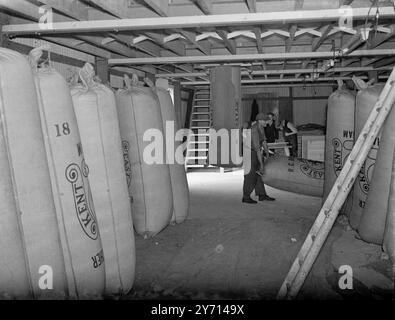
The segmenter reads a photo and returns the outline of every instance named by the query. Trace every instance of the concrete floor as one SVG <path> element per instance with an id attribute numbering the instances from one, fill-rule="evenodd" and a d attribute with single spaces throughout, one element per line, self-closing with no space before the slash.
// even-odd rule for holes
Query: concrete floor
<path id="1" fill-rule="evenodd" d="M 243 179 L 242 170 L 227 173 L 209 172 L 196 172 L 188 173 L 191 197 L 189 218 L 183 224 L 169 227 L 152 239 L 146 240 L 136 236 L 137 264 L 135 286 L 127 298 L 139 299 L 274 299 L 278 290 L 320 209 L 321 199 L 267 188 L 268 194 L 276 198 L 275 202 L 262 202 L 256 205 L 241 204 L 241 191 Z M 394 288 L 391 264 L 382 253 L 379 246 L 369 245 L 355 238 L 356 234 L 341 219 L 335 225 L 300 294 L 299 299 L 346 299 L 367 298 L 390 299 Z M 354 272 L 354 290 L 338 290 L 339 267 L 345 264 L 350 265 Z"/>

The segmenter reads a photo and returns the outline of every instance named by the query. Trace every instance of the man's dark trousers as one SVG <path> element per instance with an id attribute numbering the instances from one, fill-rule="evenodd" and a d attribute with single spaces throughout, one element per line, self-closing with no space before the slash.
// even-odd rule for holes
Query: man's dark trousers
<path id="1" fill-rule="evenodd" d="M 244 199 L 248 199 L 255 188 L 255 194 L 258 196 L 264 196 L 268 195 L 266 193 L 265 186 L 263 182 L 261 177 L 256 173 L 260 168 L 258 158 L 255 151 L 251 151 L 251 167 L 250 172 L 245 175 L 244 174 L 243 193 L 243 197 Z"/>

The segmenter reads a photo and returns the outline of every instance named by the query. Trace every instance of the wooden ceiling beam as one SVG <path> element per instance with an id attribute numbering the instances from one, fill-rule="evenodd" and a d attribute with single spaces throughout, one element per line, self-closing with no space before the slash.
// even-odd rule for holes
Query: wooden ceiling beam
<path id="1" fill-rule="evenodd" d="M 172 52 L 179 56 L 184 56 L 185 54 L 185 48 L 183 47 L 180 48 L 179 46 L 170 44 L 171 43 L 166 43 L 164 40 L 164 36 L 151 32 L 144 32 L 143 34 L 150 38 L 153 41 L 158 45 L 164 49 Z"/>
<path id="2" fill-rule="evenodd" d="M 369 23 L 365 26 L 357 28 L 357 32 L 356 34 L 351 36 L 346 43 L 342 45 L 341 52 L 342 50 L 343 55 L 348 55 L 368 40 L 368 37 L 366 37 L 365 32 L 370 32 L 371 23 Z"/>
<path id="3" fill-rule="evenodd" d="M 295 38 L 295 34 L 297 30 L 297 24 L 292 24 L 289 29 L 289 33 L 290 35 L 288 39 L 286 40 L 285 44 L 285 52 L 290 52 Z"/>
<path id="4" fill-rule="evenodd" d="M 227 36 L 228 34 L 226 31 L 222 30 L 216 30 L 217 34 L 221 37 L 225 45 L 225 46 L 232 55 L 236 55 L 236 45 L 234 41 L 233 40 L 229 40 Z"/>
<path id="5" fill-rule="evenodd" d="M 212 4 L 212 0 L 192 0 L 192 1 L 205 15 L 209 15 L 213 14 L 212 8 L 213 8 Z"/>
<path id="6" fill-rule="evenodd" d="M 149 8 L 160 16 L 163 17 L 167 17 L 168 15 L 168 1 L 158 0 L 141 0 L 146 7 L 150 7 Z"/>
<path id="7" fill-rule="evenodd" d="M 254 32 L 256 39 L 258 53 L 263 53 L 263 42 L 261 37 L 261 33 L 262 33 L 260 29 L 261 28 L 254 28 Z"/>
<path id="8" fill-rule="evenodd" d="M 340 0 L 339 2 L 340 6 L 351 5 L 351 3 L 354 1 L 352 0 Z"/>
<path id="9" fill-rule="evenodd" d="M 123 14 L 118 12 L 118 11 L 113 9 L 109 6 L 107 5 L 105 0 L 104 1 L 98 0 L 80 0 L 86 3 L 90 4 L 94 7 L 98 8 L 99 10 L 112 16 L 118 18 L 127 18 Z"/>
<path id="10" fill-rule="evenodd" d="M 395 24 L 393 24 L 388 27 L 389 28 L 389 32 L 387 33 L 381 33 L 379 34 L 374 32 L 370 32 L 368 41 L 367 42 L 367 47 L 370 49 L 376 48 L 376 47 L 389 40 L 394 36 L 395 36 Z"/>
<path id="11" fill-rule="evenodd" d="M 332 24 L 327 24 L 329 25 L 326 25 L 321 28 L 320 27 L 321 37 L 316 38 L 313 40 L 312 47 L 312 51 L 316 51 L 322 44 L 327 38 L 330 31 L 332 30 L 333 26 Z"/>
<path id="12" fill-rule="evenodd" d="M 395 57 L 388 57 L 390 58 L 381 59 L 381 60 L 374 63 L 374 67 L 377 68 L 381 68 L 385 66 L 391 65 L 392 68 L 395 63 Z"/>
<path id="13" fill-rule="evenodd" d="M 143 3 L 149 8 L 157 14 L 162 17 L 168 17 L 168 3 L 167 1 L 159 0 L 142 0 Z M 179 33 L 199 50 L 203 53 L 207 55 L 211 53 L 210 51 L 205 48 L 196 41 L 196 34 L 193 33 L 185 30 L 179 29 L 174 30 Z"/>
<path id="14" fill-rule="evenodd" d="M 255 61 L 268 60 L 294 60 L 311 58 L 309 59 L 322 59 L 335 57 L 339 56 L 336 53 L 328 51 L 330 52 L 300 52 L 278 53 L 251 54 L 235 55 L 188 56 L 165 57 L 151 58 L 136 58 L 112 59 L 108 62 L 111 64 L 163 64 L 186 63 L 204 63 L 227 62 Z M 372 50 L 355 50 L 349 54 L 350 57 L 365 56 L 384 56 L 388 55 L 395 56 L 395 49 L 374 49 Z"/>
<path id="15" fill-rule="evenodd" d="M 70 38 L 50 37 L 41 37 L 42 40 L 58 45 L 78 51 L 91 55 L 98 57 L 109 59 L 113 57 L 111 53 L 108 49 L 102 49 L 96 46 L 89 44 L 84 41 L 77 39 Z"/>
<path id="16" fill-rule="evenodd" d="M 206 55 L 210 55 L 211 54 L 211 50 L 198 43 L 196 40 L 196 33 L 193 32 L 180 29 L 176 29 L 175 31 L 180 33 L 182 35 L 192 44 L 200 51 Z"/>
<path id="17" fill-rule="evenodd" d="M 283 24 L 331 21 L 338 21 L 340 13 L 338 9 L 329 9 L 325 10 L 306 10 L 275 12 L 265 12 L 242 14 L 210 15 L 204 16 L 183 16 L 130 19 L 59 22 L 53 23 L 52 28 L 42 30 L 38 24 L 18 25 L 9 25 L 3 26 L 3 32 L 12 35 L 33 34 L 37 33 L 46 34 L 87 32 L 88 33 L 103 32 L 126 31 L 149 30 L 160 30 L 184 28 L 236 27 L 267 24 Z M 364 20 L 368 17 L 374 18 L 376 12 L 374 9 L 369 12 L 369 8 L 353 8 L 353 21 Z M 381 19 L 391 19 L 395 18 L 395 8 L 393 7 L 380 7 L 380 15 Z"/>
<path id="18" fill-rule="evenodd" d="M 0 6 L 36 22 L 35 25 L 39 25 L 37 23 L 40 19 L 39 7 L 31 3 L 24 0 L 11 0 L 13 1 L 0 2 Z M 102 44 L 103 37 L 83 36 L 76 36 L 74 38 L 84 41 L 100 49 L 102 49 L 127 57 L 136 57 L 135 52 L 128 47 L 120 43 L 112 43 Z M 67 23 L 81 22 L 77 20 L 85 18 L 78 14 L 55 4 L 51 1 L 45 0 L 40 0 L 41 3 L 50 5 L 54 5 L 54 10 L 60 13 L 61 15 L 54 13 L 54 17 L 57 21 L 64 19 L 64 17 L 70 18 L 77 21 L 67 21 Z M 59 40 L 62 40 L 60 44 L 74 49 L 78 51 L 83 47 L 85 54 L 88 46 L 79 45 L 74 47 L 67 42 L 75 40 L 69 39 L 73 36 L 61 37 L 42 36 L 38 33 L 34 34 L 34 36 L 41 38 L 54 43 Z"/>
<path id="19" fill-rule="evenodd" d="M 273 79 L 247 79 L 241 80 L 241 84 L 265 83 L 299 83 L 297 82 L 310 83 L 330 82 L 332 81 L 334 82 L 338 80 L 352 80 L 352 77 L 342 77 L 337 76 L 333 77 L 324 77 L 316 79 L 304 79 L 300 78 L 300 79 L 295 78 Z M 187 83 L 181 81 L 181 85 L 205 85 L 209 84 L 209 82 L 201 81 L 196 81 Z M 388 79 L 388 76 L 379 76 L 380 79 Z M 366 76 L 362 76 L 359 78 L 364 79 L 364 80 L 369 78 Z"/>
<path id="20" fill-rule="evenodd" d="M 312 73 L 318 71 L 314 69 L 311 68 L 307 69 L 288 69 L 284 70 L 282 69 L 262 70 L 253 70 L 252 72 L 244 70 L 240 71 L 242 76 L 248 76 L 249 74 L 261 76 L 264 75 L 278 75 L 285 74 L 308 73 Z M 331 69 L 333 70 L 322 71 L 319 73 L 340 72 L 357 72 L 380 71 L 388 71 L 392 70 L 393 66 L 386 66 L 376 67 L 369 66 L 365 67 L 342 67 Z M 164 77 L 181 78 L 185 76 L 189 76 L 198 77 L 208 75 L 204 72 L 194 72 L 192 73 L 172 73 L 170 74 L 166 73 L 156 74 L 155 77 Z M 390 59 L 388 64 L 386 65 L 391 64 Z"/>
<path id="21" fill-rule="evenodd" d="M 256 39 L 258 53 L 261 54 L 263 53 L 263 42 L 261 37 L 261 33 L 262 33 L 260 28 L 254 28 L 254 32 Z M 264 69 L 264 72 L 267 68 L 265 60 L 262 59 L 261 62 L 261 66 L 263 71 Z M 265 73 L 265 78 L 267 79 L 268 77 Z"/>
<path id="22" fill-rule="evenodd" d="M 285 42 L 285 52 L 290 52 L 294 41 L 296 32 L 298 28 L 297 24 L 295 23 L 293 24 L 291 24 L 289 28 L 289 36 L 287 40 Z M 294 10 L 298 10 L 302 9 L 304 4 L 304 0 L 295 0 Z M 285 60 L 283 64 L 283 69 L 286 69 L 287 65 L 287 61 Z M 283 75 L 282 74 L 280 78 L 282 79 Z"/>
<path id="23" fill-rule="evenodd" d="M 245 0 L 250 13 L 255 13 L 257 12 L 256 1 L 257 0 Z"/>
<path id="24" fill-rule="evenodd" d="M 168 45 L 164 42 L 162 37 L 153 33 L 149 33 L 145 35 L 155 43 L 155 44 L 164 49 L 172 52 L 178 55 L 185 55 L 185 48 L 180 49 L 172 45 Z M 114 37 L 133 47 L 142 52 L 152 56 L 160 56 L 160 54 L 156 53 L 149 49 L 143 44 L 139 44 L 133 43 L 133 40 L 127 36 L 119 34 L 119 35 L 110 34 Z M 162 15 L 167 15 L 167 8 L 168 4 L 160 0 L 144 0 L 144 3 L 157 13 L 157 14 Z M 116 18 L 121 19 L 125 18 L 125 15 L 121 13 L 109 8 L 103 1 L 96 0 L 94 1 L 90 0 L 86 2 L 94 2 L 97 7 L 103 11 L 108 13 L 110 9 L 112 15 Z"/>

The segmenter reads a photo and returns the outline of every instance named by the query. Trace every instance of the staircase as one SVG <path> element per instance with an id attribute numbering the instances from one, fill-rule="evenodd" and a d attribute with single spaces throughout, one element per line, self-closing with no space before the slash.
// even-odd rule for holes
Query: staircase
<path id="1" fill-rule="evenodd" d="M 190 128 L 192 132 L 188 138 L 187 152 L 185 162 L 186 170 L 193 168 L 204 168 L 208 167 L 209 139 L 210 139 L 208 131 L 211 127 L 212 122 L 212 118 L 210 104 L 210 91 L 208 87 L 207 89 L 199 89 L 195 91 L 190 121 Z"/>

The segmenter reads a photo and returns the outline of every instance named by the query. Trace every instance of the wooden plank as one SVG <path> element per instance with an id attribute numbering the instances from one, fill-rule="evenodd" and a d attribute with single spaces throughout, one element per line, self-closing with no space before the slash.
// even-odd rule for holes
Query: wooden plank
<path id="1" fill-rule="evenodd" d="M 395 62 L 395 57 L 391 57 L 389 58 L 381 59 L 381 60 L 375 63 L 374 62 L 374 67 L 376 68 L 380 68 L 386 66 L 392 66 Z"/>
<path id="2" fill-rule="evenodd" d="M 53 0 L 38 0 L 38 2 L 44 5 L 46 5 L 50 7 L 56 12 L 57 12 L 74 20 L 88 20 L 88 17 L 86 13 L 84 14 L 81 9 L 81 11 L 73 10 L 71 10 L 67 8 L 63 5 L 59 4 L 59 1 Z"/>
<path id="3" fill-rule="evenodd" d="M 153 56 L 160 56 L 159 51 L 155 48 L 153 52 L 146 44 L 141 44 L 133 43 L 133 39 L 129 36 L 118 34 L 111 33 L 110 35 L 115 39 L 122 43 L 127 44 L 125 45 L 130 46 L 146 54 Z M 82 0 L 86 2 L 94 3 L 95 6 L 102 11 L 107 13 L 119 19 L 126 18 L 125 14 L 116 10 L 114 10 L 108 6 L 107 6 L 105 2 L 98 0 Z"/>
<path id="4" fill-rule="evenodd" d="M 145 5 L 152 10 L 157 14 L 162 17 L 167 17 L 168 15 L 168 2 L 160 0 L 142 0 Z M 205 55 L 210 54 L 210 51 L 206 49 L 202 46 L 196 41 L 196 36 L 197 35 L 192 32 L 180 29 L 176 29 L 175 31 L 185 37 L 189 42 L 197 47 L 202 53 L 207 54 Z"/>
<path id="5" fill-rule="evenodd" d="M 290 69 L 282 70 L 284 69 L 266 70 L 253 70 L 252 72 L 243 70 L 241 73 L 242 76 L 247 76 L 249 73 L 255 76 L 268 75 L 292 74 L 303 73 L 311 73 L 317 71 L 316 69 L 310 68 L 308 69 Z M 364 67 L 340 67 L 329 70 L 320 72 L 322 73 L 331 72 L 331 73 L 336 72 L 358 72 L 379 71 L 392 70 L 392 66 L 387 66 L 377 67 L 368 66 Z M 195 72 L 191 73 L 160 73 L 156 74 L 156 78 L 168 77 L 175 78 L 179 78 L 187 76 L 200 77 L 206 76 L 208 74 L 205 72 Z M 391 64 L 390 60 L 387 64 Z M 395 57 L 392 58 L 395 59 Z"/>
<path id="6" fill-rule="evenodd" d="M 210 15 L 204 16 L 182 16 L 132 19 L 104 20 L 99 20 L 72 22 L 55 22 L 52 28 L 42 30 L 39 25 L 35 24 L 19 25 L 8 25 L 3 27 L 3 32 L 14 35 L 42 33 L 41 34 L 69 33 L 84 32 L 88 33 L 122 31 L 151 30 L 161 30 L 183 28 L 198 28 L 244 26 L 268 24 L 303 23 L 310 22 L 338 21 L 340 14 L 338 9 L 328 9 L 326 10 L 306 10 L 275 12 L 265 12 L 242 14 Z M 376 15 L 376 10 L 369 10 L 369 8 L 353 8 L 353 21 L 364 20 L 368 17 L 372 18 Z M 395 8 L 393 7 L 380 7 L 380 19 L 391 19 L 395 18 Z"/>
<path id="7" fill-rule="evenodd" d="M 326 25 L 320 29 L 321 35 L 322 33 L 321 37 L 314 39 L 312 45 L 312 51 L 316 51 L 326 39 L 327 38 L 330 31 L 332 30 L 333 26 L 332 24 L 327 24 L 329 25 Z"/>
<path id="8" fill-rule="evenodd" d="M 189 93 L 187 105 L 186 117 L 185 118 L 184 128 L 190 128 L 191 121 L 192 117 L 193 101 L 194 101 L 195 91 L 193 90 L 192 89 Z"/>
<path id="9" fill-rule="evenodd" d="M 235 55 L 236 53 L 236 45 L 234 41 L 227 38 L 227 32 L 223 30 L 216 30 L 217 34 L 221 37 L 225 45 L 225 46 L 232 55 Z"/>
<path id="10" fill-rule="evenodd" d="M 282 285 L 278 294 L 278 299 L 291 299 L 295 298 L 303 284 L 313 264 L 337 217 L 339 211 L 352 187 L 355 180 L 390 110 L 395 99 L 395 68 L 391 74 L 378 100 L 368 118 L 348 158 L 324 204 L 319 213 L 288 274 Z"/>
<path id="11" fill-rule="evenodd" d="M 290 35 L 288 39 L 286 41 L 286 46 L 285 50 L 286 52 L 290 52 L 291 49 L 294 41 L 296 30 L 297 32 L 297 24 L 292 24 L 289 29 L 289 33 Z"/>
<path id="12" fill-rule="evenodd" d="M 77 67 L 82 68 L 86 62 L 87 61 L 77 59 L 70 57 L 51 52 L 51 61 Z M 30 51 L 34 49 L 34 47 L 26 45 L 11 41 L 7 41 L 7 43 L 6 47 L 24 54 L 27 55 L 31 52 Z M 125 73 L 130 75 L 130 73 L 113 69 L 109 70 L 110 75 L 114 75 L 122 77 Z M 106 60 L 108 59 L 103 59 Z"/>
<path id="13" fill-rule="evenodd" d="M 256 1 L 257 0 L 246 0 L 246 3 L 248 8 L 251 13 L 257 12 Z"/>
<path id="14" fill-rule="evenodd" d="M 194 2 L 204 14 L 209 15 L 213 14 L 212 13 L 212 0 L 192 0 L 192 2 Z"/>
<path id="15" fill-rule="evenodd" d="M 353 51 L 363 44 L 363 43 L 367 41 L 367 40 L 362 33 L 364 32 L 365 28 L 365 26 L 357 29 L 357 33 L 356 34 L 351 36 L 345 44 L 343 44 L 341 49 L 343 53 L 343 55 L 348 55 Z M 366 25 L 366 29 L 369 30 L 371 26 L 371 22 Z"/>
<path id="16" fill-rule="evenodd" d="M 136 56 L 135 52 L 130 49 L 130 43 L 121 39 L 121 37 L 113 34 L 109 33 L 110 38 L 106 38 L 96 37 L 94 38 L 86 36 L 84 37 L 79 37 L 79 38 L 100 48 L 107 49 L 106 46 L 107 44 L 109 48 L 109 51 L 126 56 L 131 55 Z M 57 1 L 53 0 L 39 0 L 39 2 L 49 6 L 59 13 L 64 16 L 70 17 L 71 19 L 80 21 L 88 19 L 87 14 L 83 14 L 79 11 L 67 9 L 64 5 L 60 5 Z M 102 9 L 107 13 L 107 8 L 105 4 L 97 1 L 84 1 Z M 107 39 L 112 39 L 117 41 L 119 43 L 113 43 L 109 45 L 112 41 L 104 41 Z"/>
<path id="17" fill-rule="evenodd" d="M 51 61 L 52 61 L 77 67 L 81 68 L 86 62 L 86 61 L 79 60 L 74 58 L 65 56 L 52 52 L 51 53 Z M 28 55 L 35 47 L 19 43 L 12 41 L 7 41 L 7 43 L 6 47 L 19 52 L 23 54 Z"/>
<path id="18" fill-rule="evenodd" d="M 114 17 L 118 18 L 122 18 L 126 17 L 117 11 L 112 9 L 112 8 L 105 3 L 105 1 L 95 0 L 82 0 L 82 1 L 90 4 L 102 11 Z"/>
<path id="19" fill-rule="evenodd" d="M 392 167 L 391 176 L 390 189 L 388 203 L 388 207 L 386 221 L 386 225 L 384 237 L 383 246 L 384 251 L 388 254 L 391 262 L 392 262 L 392 266 L 393 274 L 395 274 L 395 150 L 394 148 L 393 155 Z"/>
<path id="20" fill-rule="evenodd" d="M 297 274 L 293 283 L 289 288 L 286 299 L 294 299 L 297 295 L 305 280 L 327 237 L 337 217 L 340 208 L 346 199 L 351 187 L 361 168 L 373 143 L 376 138 L 393 103 L 395 96 L 395 87 L 392 87 L 392 91 L 386 101 L 383 105 L 380 119 L 375 122 L 370 130 L 363 130 L 363 133 L 369 135 L 365 140 L 361 134 L 359 141 L 365 141 L 365 147 L 358 149 L 354 147 L 354 150 L 361 150 L 358 156 L 350 157 L 346 163 L 346 169 L 341 170 L 347 176 L 343 179 L 339 175 L 338 181 L 342 181 L 342 184 L 336 183 L 324 206 L 320 213 L 321 217 L 316 220 L 324 219 L 318 233 L 313 230 L 311 234 L 312 239 L 306 239 L 307 243 L 312 241 L 311 248 L 305 258 L 299 257 L 297 263 L 302 264 L 300 269 Z M 372 126 L 371 122 L 368 120 L 367 125 Z M 351 166 L 350 161 L 354 161 L 354 165 Z M 372 113 L 376 113 L 375 109 Z M 339 188 L 337 191 L 335 188 Z M 332 207 L 330 204 L 332 201 Z"/>
<path id="21" fill-rule="evenodd" d="M 8 19 L 10 18 L 5 14 L 1 12 L 0 13 L 0 28 L 4 25 L 9 23 Z M 7 47 L 8 43 L 9 42 L 7 36 L 6 38 L 2 32 L 0 32 L 0 47 Z"/>
<path id="22" fill-rule="evenodd" d="M 331 82 L 335 82 L 338 80 L 352 80 L 352 77 L 342 77 L 336 76 L 338 77 L 321 77 L 317 79 L 307 79 L 297 78 L 269 79 L 253 79 L 255 80 L 245 79 L 241 80 L 241 84 L 254 84 L 275 83 L 294 83 L 298 82 L 307 84 L 308 83 Z M 209 84 L 209 81 L 192 81 L 188 82 L 181 82 L 182 85 L 192 85 L 196 86 L 205 85 Z M 379 79 L 387 79 L 387 76 L 380 76 Z M 358 77 L 365 80 L 369 78 L 365 76 Z"/>
<path id="23" fill-rule="evenodd" d="M 258 52 L 259 53 L 263 53 L 263 42 L 261 37 L 261 33 L 262 33 L 260 29 L 261 28 L 254 28 L 254 32 L 256 39 L 257 46 Z"/>
<path id="24" fill-rule="evenodd" d="M 140 0 L 142 1 L 144 5 L 148 6 L 150 8 L 159 15 L 163 17 L 164 17 L 168 16 L 168 1 L 158 0 Z"/>
<path id="25" fill-rule="evenodd" d="M 263 52 L 263 42 L 261 36 L 262 33 L 260 28 L 256 27 L 253 31 L 255 35 L 257 46 L 258 53 L 262 54 Z M 261 66 L 263 71 L 264 69 L 264 72 L 267 68 L 265 60 L 262 59 L 261 62 Z M 265 73 L 265 78 L 267 79 L 268 77 Z"/>
<path id="26" fill-rule="evenodd" d="M 333 28 L 333 24 L 329 24 L 324 26 L 320 29 L 321 35 L 321 37 L 314 39 L 312 45 L 312 50 L 313 52 L 317 50 L 327 38 L 330 32 Z M 306 68 L 311 61 L 311 59 L 306 59 L 308 60 L 303 61 L 302 66 L 301 64 L 302 69 Z M 297 79 L 300 75 L 301 74 L 296 74 L 295 76 Z"/>
<path id="27" fill-rule="evenodd" d="M 101 79 L 102 83 L 106 84 L 110 82 L 110 71 L 107 59 L 100 58 L 96 58 L 95 61 L 95 65 L 96 75 Z"/>
<path id="28" fill-rule="evenodd" d="M 108 59 L 113 58 L 112 53 L 109 51 L 87 43 L 84 41 L 81 43 L 77 44 L 77 39 L 70 38 L 50 37 L 41 37 L 40 39 L 65 47 L 79 51 L 88 54 L 99 57 L 107 58 Z"/>
<path id="29" fill-rule="evenodd" d="M 287 53 L 273 53 L 255 54 L 233 55 L 222 55 L 200 56 L 165 57 L 151 58 L 139 58 L 109 59 L 109 64 L 161 64 L 184 63 L 204 63 L 227 62 L 232 62 L 251 61 L 255 60 L 259 61 L 264 60 L 273 60 L 296 59 L 305 59 L 303 58 L 319 59 L 337 57 L 340 53 L 328 52 L 291 52 Z M 355 50 L 348 55 L 349 57 L 366 56 L 390 56 L 395 55 L 395 49 L 375 49 L 371 50 Z"/>
<path id="30" fill-rule="evenodd" d="M 210 55 L 211 54 L 211 50 L 203 46 L 196 41 L 196 33 L 193 32 L 180 29 L 176 29 L 176 31 L 183 35 L 189 42 L 196 46 L 196 48 L 206 55 Z"/>
<path id="31" fill-rule="evenodd" d="M 376 47 L 392 38 L 395 34 L 395 24 L 391 24 L 393 25 L 389 26 L 390 32 L 388 33 L 380 33 L 370 32 L 368 43 L 368 46 L 366 46 L 370 49 L 376 48 Z"/>
<path id="32" fill-rule="evenodd" d="M 185 54 L 185 48 L 183 48 L 183 47 L 164 42 L 164 36 L 151 32 L 144 32 L 144 34 L 154 41 L 157 44 L 164 49 L 172 52 L 179 56 L 184 56 Z"/>
<path id="33" fill-rule="evenodd" d="M 289 28 L 289 38 L 286 40 L 285 45 L 285 50 L 286 52 L 290 52 L 294 41 L 294 39 L 296 36 L 297 28 L 298 30 L 297 24 L 291 24 L 291 26 Z M 304 4 L 304 0 L 295 0 L 295 3 L 294 10 L 298 10 L 302 9 Z M 284 61 L 283 65 L 283 69 L 286 69 L 287 65 L 287 61 Z"/>
<path id="34" fill-rule="evenodd" d="M 24 0 L 13 0 L 0 3 L 0 7 L 6 8 L 14 12 L 21 14 L 30 20 L 38 22 L 40 19 L 39 7 L 36 6 Z M 102 42 L 103 37 L 95 36 L 80 36 L 75 38 L 77 38 L 97 47 L 103 49 L 128 57 L 132 56 L 136 57 L 136 53 L 128 47 L 123 45 L 119 43 L 108 43 L 107 45 L 103 45 Z M 75 13 L 58 5 L 54 9 L 62 14 L 61 15 L 54 13 L 54 19 L 59 20 L 72 16 L 71 19 L 82 19 L 83 17 L 76 13 Z M 41 2 L 49 5 L 54 3 L 53 1 L 41 0 Z M 68 21 L 65 23 L 74 23 L 77 21 Z M 69 35 L 64 41 L 68 42 Z M 33 34 L 38 37 L 38 35 L 41 33 Z M 35 25 L 40 27 L 38 23 L 35 23 Z M 79 46 L 74 49 L 79 50 Z M 65 11 L 63 14 L 63 10 Z"/>

